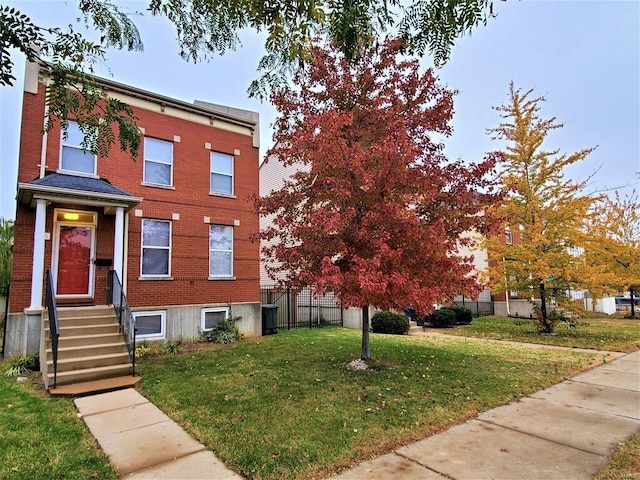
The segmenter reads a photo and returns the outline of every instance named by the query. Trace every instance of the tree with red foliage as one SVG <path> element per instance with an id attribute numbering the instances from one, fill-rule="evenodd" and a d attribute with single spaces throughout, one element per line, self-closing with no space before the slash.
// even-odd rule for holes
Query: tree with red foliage
<path id="1" fill-rule="evenodd" d="M 434 140 L 435 135 L 446 136 L 451 133 L 450 121 L 453 113 L 453 92 L 439 85 L 431 69 L 421 74 L 417 60 L 403 60 L 399 42 L 388 41 L 354 64 L 346 62 L 340 54 L 322 45 L 314 46 L 312 63 L 300 68 L 294 76 L 294 86 L 275 92 L 272 100 L 279 112 L 274 135 L 275 145 L 266 155 L 271 160 L 301 167 L 281 188 L 256 202 L 260 215 L 274 215 L 273 224 L 258 236 L 272 244 L 263 248 L 269 274 L 292 288 L 311 286 L 316 294 L 333 292 L 344 307 L 358 306 L 363 309 L 362 360 L 370 359 L 368 305 L 386 309 L 400 309 L 410 304 L 422 315 L 432 312 L 434 303 L 450 300 L 461 292 L 471 296 L 480 292 L 479 278 L 473 272 L 472 257 L 459 254 L 461 247 L 469 246 L 474 240 L 463 232 L 483 231 L 488 221 L 482 212 L 496 197 L 494 171 L 496 159 L 491 155 L 478 164 L 448 161 L 443 152 L 443 144 Z"/>

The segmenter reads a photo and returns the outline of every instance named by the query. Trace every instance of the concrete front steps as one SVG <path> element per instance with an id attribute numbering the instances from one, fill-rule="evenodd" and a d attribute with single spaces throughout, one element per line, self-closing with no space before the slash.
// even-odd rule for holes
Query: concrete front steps
<path id="1" fill-rule="evenodd" d="M 45 317 L 43 334 L 45 353 L 43 360 L 43 378 L 50 395 L 84 395 L 131 387 L 139 382 L 141 378 L 133 376 L 133 368 L 123 336 L 119 332 L 118 322 L 112 307 L 107 306 L 97 307 L 58 307 L 58 318 L 60 335 L 58 341 L 58 356 L 56 384 L 54 388 L 53 360 L 49 332 L 48 317 Z"/>

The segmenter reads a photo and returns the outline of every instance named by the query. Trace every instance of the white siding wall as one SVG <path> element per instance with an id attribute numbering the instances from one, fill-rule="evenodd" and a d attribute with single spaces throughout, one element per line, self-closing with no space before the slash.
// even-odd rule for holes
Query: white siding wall
<path id="1" fill-rule="evenodd" d="M 461 247 L 457 255 L 464 256 L 473 255 L 474 259 L 473 258 L 474 271 L 479 274 L 481 279 L 482 279 L 488 268 L 488 253 L 486 249 L 482 247 L 480 235 L 474 232 L 465 232 L 462 237 L 471 237 L 478 243 L 472 247 Z M 484 302 L 491 302 L 491 292 L 489 288 L 484 288 L 477 301 Z M 455 301 L 461 301 L 462 297 L 457 297 Z"/>
<path id="2" fill-rule="evenodd" d="M 274 191 L 280 190 L 284 184 L 285 180 L 289 179 L 292 175 L 298 171 L 310 167 L 297 164 L 286 166 L 275 156 L 271 156 L 264 161 L 260 167 L 259 174 L 259 192 L 261 197 L 267 196 Z M 264 259 L 261 252 L 260 271 L 260 286 L 267 286 L 275 285 L 277 283 L 269 277 L 266 272 Z M 260 230 L 264 230 L 273 222 L 274 215 L 260 216 Z M 277 243 L 278 239 L 274 239 L 268 242 L 261 240 L 261 247 L 269 246 Z"/>

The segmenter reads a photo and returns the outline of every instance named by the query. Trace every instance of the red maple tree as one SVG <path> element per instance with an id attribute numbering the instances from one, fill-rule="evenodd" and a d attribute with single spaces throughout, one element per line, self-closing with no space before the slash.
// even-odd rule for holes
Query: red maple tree
<path id="1" fill-rule="evenodd" d="M 272 100 L 279 112 L 274 135 L 275 146 L 267 153 L 267 158 L 300 167 L 281 189 L 255 202 L 261 215 L 276 215 L 272 225 L 259 233 L 259 237 L 273 244 L 263 248 L 269 274 L 293 288 L 312 286 L 316 293 L 334 292 L 344 307 L 363 307 L 363 360 L 370 359 L 368 305 L 383 309 L 400 309 L 412 304 L 419 314 L 429 314 L 435 303 L 449 300 L 459 294 L 477 295 L 481 287 L 472 266 L 472 257 L 459 254 L 461 247 L 469 245 L 473 240 L 462 232 L 483 231 L 488 219 L 481 213 L 496 197 L 493 172 L 497 159 L 491 154 L 478 164 L 447 160 L 437 137 L 450 135 L 454 93 L 439 84 L 431 69 L 421 74 L 417 61 L 403 59 L 399 42 L 388 41 L 356 63 L 348 63 L 331 49 L 318 45 L 313 50 L 313 62 L 297 71 L 292 86 L 275 93 Z"/>

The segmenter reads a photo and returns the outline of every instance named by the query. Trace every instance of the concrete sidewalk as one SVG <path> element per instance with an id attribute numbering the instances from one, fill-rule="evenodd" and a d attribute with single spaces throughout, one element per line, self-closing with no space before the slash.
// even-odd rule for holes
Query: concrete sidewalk
<path id="1" fill-rule="evenodd" d="M 365 480 L 482 479 L 592 479 L 597 472 L 606 466 L 618 445 L 640 431 L 640 351 L 624 356 L 512 404 L 488 411 L 469 421 L 436 435 L 401 448 L 394 452 L 360 464 L 332 478 Z M 75 403 L 89 428 L 121 477 L 139 479 L 241 479 L 237 474 L 225 467 L 216 457 L 135 390 L 129 389 L 76 399 Z"/>
<path id="2" fill-rule="evenodd" d="M 610 462 L 611 456 L 619 445 L 640 431 L 640 352 L 633 352 L 512 404 L 488 411 L 465 423 L 352 468 L 333 478 L 340 479 L 394 480 L 465 479 L 562 479 L 591 479 Z"/>
<path id="3" fill-rule="evenodd" d="M 201 444 L 195 440 L 161 411 L 135 390 L 131 388 L 112 392 L 79 398 L 74 401 L 85 422 L 121 478 L 142 479 L 206 479 L 229 480 L 242 478 L 229 469 Z"/>

